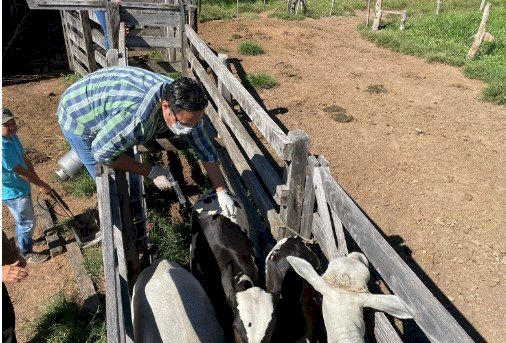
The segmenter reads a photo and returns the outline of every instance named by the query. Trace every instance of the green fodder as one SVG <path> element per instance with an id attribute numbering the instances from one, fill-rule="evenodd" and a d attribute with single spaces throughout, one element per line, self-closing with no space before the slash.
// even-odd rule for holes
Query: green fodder
<path id="1" fill-rule="evenodd" d="M 158 60 L 163 58 L 163 56 L 162 51 L 158 50 L 153 50 L 149 52 L 147 57 L 151 60 Z"/>
<path id="2" fill-rule="evenodd" d="M 463 72 L 467 77 L 479 79 L 485 81 L 487 85 L 482 94 L 484 100 L 504 105 L 506 104 L 506 3 L 499 3 L 493 4 L 489 20 L 487 24 L 487 29 L 495 38 L 495 42 L 484 42 L 475 58 L 471 61 L 465 60 L 479 26 L 483 14 L 475 3 L 465 0 L 457 7 L 454 2 L 448 2 L 438 17 L 420 4 L 419 12 L 409 17 L 404 31 L 399 31 L 398 16 L 386 17 L 381 29 L 377 32 L 373 33 L 363 25 L 360 25 L 361 35 L 379 45 L 406 54 L 423 57 L 428 61 L 463 67 Z M 404 1 L 410 5 L 411 1 Z"/>
<path id="3" fill-rule="evenodd" d="M 182 77 L 182 74 L 179 72 L 169 72 L 164 75 L 174 80 L 176 80 Z"/>
<path id="4" fill-rule="evenodd" d="M 32 338 L 27 342 L 32 343 L 81 343 L 96 342 L 105 343 L 107 340 L 106 334 L 105 311 L 101 311 L 91 314 L 81 307 L 76 298 L 67 296 L 62 293 L 58 293 L 52 299 L 43 309 L 40 315 L 32 322 L 28 326 L 28 330 Z"/>
<path id="5" fill-rule="evenodd" d="M 247 75 L 247 82 L 246 87 L 256 89 L 254 90 L 266 89 L 270 89 L 275 87 L 279 85 L 278 84 L 276 80 L 269 74 L 262 72 L 258 72 L 260 73 L 254 73 Z"/>
<path id="6" fill-rule="evenodd" d="M 242 54 L 243 55 L 247 55 L 254 56 L 262 54 L 265 52 L 261 45 L 255 42 L 248 41 L 244 41 L 239 44 L 238 49 L 238 53 Z"/>
<path id="7" fill-rule="evenodd" d="M 82 170 L 77 176 L 66 181 L 63 181 L 63 185 L 66 191 L 72 195 L 78 197 L 89 197 L 93 195 L 96 191 L 96 185 L 93 179 L 86 170 Z"/>
<path id="8" fill-rule="evenodd" d="M 154 242 L 158 247 L 157 258 L 165 258 L 178 263 L 183 266 L 189 263 L 189 248 L 191 241 L 191 227 L 190 223 L 179 223 L 172 221 L 169 217 L 154 211 L 149 211 L 148 216 L 148 220 L 153 223 L 153 227 L 149 233 Z"/>

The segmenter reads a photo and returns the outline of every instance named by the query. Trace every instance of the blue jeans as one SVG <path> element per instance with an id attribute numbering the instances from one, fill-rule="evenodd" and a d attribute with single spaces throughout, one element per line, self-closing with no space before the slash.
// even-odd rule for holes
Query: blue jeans
<path id="1" fill-rule="evenodd" d="M 95 11 L 98 21 L 99 21 L 102 28 L 102 31 L 104 35 L 104 47 L 106 51 L 109 50 L 109 46 L 107 30 L 106 14 L 105 11 Z"/>
<path id="2" fill-rule="evenodd" d="M 15 231 L 19 249 L 22 255 L 32 252 L 32 235 L 35 229 L 36 221 L 31 195 L 30 194 L 16 198 L 2 201 L 7 205 L 14 218 L 15 224 Z"/>
<path id="3" fill-rule="evenodd" d="M 94 158 L 91 148 L 92 140 L 88 139 L 82 137 L 66 131 L 62 129 L 62 132 L 66 139 L 73 149 L 77 154 L 89 173 L 95 181 L 96 177 L 94 166 L 97 163 Z"/>

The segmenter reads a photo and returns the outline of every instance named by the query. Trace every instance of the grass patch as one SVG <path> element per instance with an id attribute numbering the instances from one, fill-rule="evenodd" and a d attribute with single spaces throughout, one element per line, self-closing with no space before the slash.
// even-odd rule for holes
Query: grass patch
<path id="1" fill-rule="evenodd" d="M 154 224 L 150 232 L 150 236 L 158 247 L 157 256 L 159 258 L 165 258 L 174 261 L 183 266 L 189 264 L 189 248 L 191 241 L 191 227 L 190 223 L 174 223 L 165 215 L 153 211 L 149 211 L 148 216 L 148 221 Z"/>
<path id="2" fill-rule="evenodd" d="M 164 75 L 174 80 L 180 79 L 182 76 L 183 75 L 179 72 L 169 72 Z"/>
<path id="3" fill-rule="evenodd" d="M 96 191 L 96 185 L 93 179 L 84 168 L 78 175 L 72 178 L 67 181 L 63 181 L 63 185 L 66 191 L 72 195 L 78 197 L 89 197 L 93 195 Z"/>
<path id="4" fill-rule="evenodd" d="M 266 89 L 270 89 L 275 87 L 279 85 L 278 84 L 274 78 L 270 75 L 266 73 L 261 72 L 259 73 L 254 73 L 247 75 L 247 80 L 248 84 L 246 86 L 250 88 L 254 88 L 255 90 Z"/>
<path id="5" fill-rule="evenodd" d="M 75 73 L 63 74 L 63 73 L 59 75 L 65 83 L 70 86 L 82 78 L 79 74 Z"/>
<path id="6" fill-rule="evenodd" d="M 58 293 L 44 308 L 38 318 L 27 326 L 32 338 L 27 342 L 32 343 L 44 343 L 97 342 L 103 343 L 107 342 L 105 316 L 105 310 L 92 314 L 89 313 L 79 305 L 77 299 L 67 297 L 62 293 Z"/>
<path id="7" fill-rule="evenodd" d="M 247 55 L 254 56 L 259 55 L 264 53 L 264 49 L 258 43 L 249 41 L 244 41 L 246 42 L 241 42 L 238 47 L 238 53 L 242 54 L 243 55 Z"/>
<path id="8" fill-rule="evenodd" d="M 147 58 L 153 60 L 158 60 L 163 58 L 163 56 L 162 51 L 156 50 L 154 50 L 149 52 Z"/>
<path id="9" fill-rule="evenodd" d="M 443 3 L 440 15 L 435 16 L 433 3 L 411 2 L 405 2 L 393 0 L 389 7 L 393 9 L 408 9 L 409 16 L 405 31 L 399 31 L 398 24 L 398 16 L 386 16 L 382 29 L 373 34 L 364 24 L 359 27 L 362 36 L 380 46 L 399 52 L 424 58 L 429 62 L 442 63 L 462 67 L 466 77 L 484 80 L 488 86 L 482 91 L 482 98 L 487 101 L 506 106 L 506 3 L 497 1 L 493 3 L 487 29 L 495 38 L 495 42 L 484 42 L 474 60 L 467 61 L 466 56 L 473 42 L 473 36 L 477 31 L 482 17 L 482 13 L 474 1 L 462 0 L 458 4 L 454 1 Z"/>
<path id="10" fill-rule="evenodd" d="M 84 264 L 87 274 L 89 274 L 93 283 L 97 290 L 102 274 L 103 276 L 103 262 L 101 246 L 102 245 L 98 244 L 83 249 Z"/>

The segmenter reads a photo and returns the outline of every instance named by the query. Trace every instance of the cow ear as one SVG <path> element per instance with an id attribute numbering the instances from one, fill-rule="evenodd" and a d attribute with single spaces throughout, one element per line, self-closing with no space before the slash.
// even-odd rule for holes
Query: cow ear
<path id="1" fill-rule="evenodd" d="M 353 252 L 349 254 L 348 253 L 347 257 L 350 258 L 354 259 L 362 263 L 366 266 L 368 267 L 369 265 L 369 263 L 365 255 L 361 253 L 357 252 Z"/>
<path id="2" fill-rule="evenodd" d="M 287 260 L 293 268 L 297 273 L 314 287 L 318 292 L 323 293 L 324 289 L 324 282 L 322 278 L 318 275 L 314 269 L 311 264 L 303 259 L 293 256 L 287 256 Z"/>
<path id="3" fill-rule="evenodd" d="M 409 313 L 401 299 L 394 295 L 372 295 L 371 293 L 364 303 L 364 307 L 370 307 L 382 311 L 399 318 L 403 319 L 407 319 L 412 318 L 411 314 Z"/>

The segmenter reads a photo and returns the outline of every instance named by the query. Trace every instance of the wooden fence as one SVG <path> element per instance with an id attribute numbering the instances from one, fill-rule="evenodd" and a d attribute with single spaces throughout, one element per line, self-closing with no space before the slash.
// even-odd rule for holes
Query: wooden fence
<path id="1" fill-rule="evenodd" d="M 346 238 L 352 239 L 365 255 L 391 291 L 402 299 L 421 330 L 432 342 L 473 342 L 469 336 L 390 246 L 365 215 L 331 175 L 328 163 L 323 156 L 309 156 L 310 139 L 304 131 L 284 131 L 255 100 L 236 77 L 228 70 L 225 56 L 217 56 L 197 34 L 194 21 L 191 16 L 185 21 L 192 24 L 183 24 L 185 6 L 169 4 L 122 2 L 120 7 L 109 2 L 78 0 L 29 0 L 37 8 L 53 8 L 68 11 L 63 17 L 68 29 L 67 44 L 82 47 L 88 44 L 78 27 L 91 19 L 88 10 L 105 9 L 108 14 L 108 31 L 112 49 L 99 64 L 103 66 L 125 63 L 126 47 L 141 43 L 151 47 L 164 44 L 163 48 L 181 48 L 181 70 L 185 75 L 201 81 L 209 95 L 210 104 L 206 109 L 206 130 L 222 144 L 216 148 L 228 186 L 244 202 L 251 227 L 250 234 L 258 255 L 263 258 L 270 248 L 269 232 L 276 240 L 296 233 L 306 239 L 314 239 L 328 260 L 348 253 Z M 130 291 L 139 272 L 139 264 L 135 241 L 138 236 L 130 205 L 135 203 L 142 208 L 142 178 L 135 178 L 103 166 L 97 166 L 97 190 L 103 243 L 108 342 L 133 342 L 132 324 L 130 312 Z M 166 31 L 159 31 L 159 36 L 151 39 L 144 38 L 127 39 L 123 46 L 120 20 L 145 25 L 154 25 L 170 17 L 171 26 L 179 23 L 178 30 L 181 38 L 168 37 Z M 385 314 L 376 311 L 373 322 L 375 339 L 379 342 L 401 342 L 400 337 Z M 90 57 L 81 50 L 82 56 L 73 56 L 84 71 L 91 71 Z M 100 45 L 99 33 L 90 28 L 91 41 Z M 234 104 L 239 105 L 243 120 L 237 114 Z M 210 66 L 210 74 L 203 65 Z M 188 4 L 189 13 L 195 13 Z"/>

